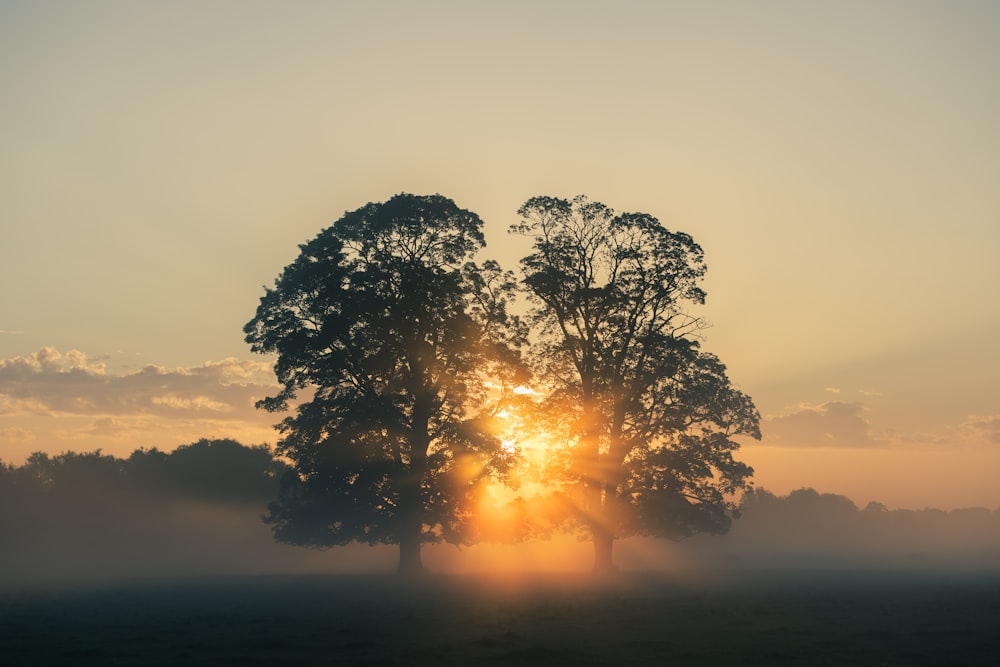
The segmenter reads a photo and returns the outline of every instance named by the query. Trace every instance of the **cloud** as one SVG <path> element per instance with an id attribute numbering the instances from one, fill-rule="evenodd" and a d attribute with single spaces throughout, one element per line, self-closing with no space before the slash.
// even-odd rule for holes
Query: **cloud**
<path id="1" fill-rule="evenodd" d="M 178 368 L 154 365 L 113 372 L 104 359 L 94 359 L 77 350 L 63 352 L 47 346 L 30 355 L 0 359 L 0 457 L 5 461 L 21 462 L 34 451 L 61 452 L 100 449 L 124 457 L 137 447 L 158 447 L 166 450 L 203 438 L 232 438 L 248 443 L 271 442 L 275 435 L 273 426 L 282 416 L 255 409 L 254 402 L 278 391 L 269 362 L 231 358 Z"/>
<path id="2" fill-rule="evenodd" d="M 869 448 L 885 445 L 885 441 L 873 436 L 869 422 L 864 416 L 865 408 L 864 404 L 832 401 L 817 405 L 802 405 L 799 410 L 790 414 L 766 419 L 762 426 L 763 444 L 779 446 L 798 447 Z"/>
<path id="3" fill-rule="evenodd" d="M 1000 444 L 1000 415 L 990 415 L 986 416 L 970 415 L 962 425 L 961 429 L 983 438 L 993 444 Z"/>
<path id="4" fill-rule="evenodd" d="M 171 368 L 149 365 L 137 371 L 123 374 L 108 373 L 105 363 L 91 361 L 83 352 L 71 350 L 63 354 L 53 348 L 46 347 L 31 355 L 0 360 L 0 416 L 22 414 L 58 416 L 78 415 L 90 417 L 154 416 L 169 419 L 224 417 L 228 419 L 258 419 L 260 414 L 254 408 L 255 401 L 275 391 L 276 387 L 268 363 L 229 358 L 187 368 Z"/>
<path id="5" fill-rule="evenodd" d="M 0 441 L 15 442 L 30 442 L 35 439 L 35 435 L 33 431 L 27 429 L 15 427 L 9 427 L 5 428 L 0 428 Z"/>
<path id="6" fill-rule="evenodd" d="M 84 432 L 94 435 L 115 435 L 121 432 L 122 428 L 118 420 L 112 417 L 102 417 L 93 422 L 92 426 Z"/>

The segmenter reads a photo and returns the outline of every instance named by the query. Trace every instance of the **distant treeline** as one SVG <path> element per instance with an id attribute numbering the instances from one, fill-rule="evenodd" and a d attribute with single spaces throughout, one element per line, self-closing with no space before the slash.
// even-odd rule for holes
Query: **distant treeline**
<path id="1" fill-rule="evenodd" d="M 914 567 L 1000 569 L 1000 511 L 977 507 L 946 511 L 932 508 L 916 509 L 890 509 L 878 502 L 871 502 L 861 509 L 845 496 L 803 488 L 780 497 L 760 488 L 745 495 L 740 504 L 741 518 L 734 522 L 731 532 L 723 538 L 697 537 L 684 544 L 682 550 L 696 562 L 749 567 Z"/>
<path id="2" fill-rule="evenodd" d="M 0 585 L 145 576 L 263 572 L 293 568 L 296 554 L 276 547 L 262 518 L 268 503 L 277 497 L 279 483 L 286 466 L 274 458 L 268 446 L 244 446 L 234 440 L 200 440 L 167 453 L 156 449 L 138 449 L 125 459 L 101 453 L 32 454 L 23 465 L 0 464 Z"/>
<path id="3" fill-rule="evenodd" d="M 246 503 L 264 506 L 276 497 L 279 483 L 286 466 L 275 459 L 267 445 L 246 446 L 232 439 L 202 439 L 194 443 L 181 446 L 168 453 L 155 449 L 139 449 L 124 459 L 97 451 L 86 453 L 68 452 L 54 456 L 39 452 L 32 454 L 21 467 L 0 463 L 0 502 L 9 509 L 13 503 L 21 508 L 65 502 L 91 504 L 132 502 L 156 502 L 171 499 L 203 502 Z"/>
<path id="4" fill-rule="evenodd" d="M 117 510 L 133 512 L 138 505 L 174 502 L 245 505 L 260 515 L 277 495 L 281 477 L 290 469 L 265 445 L 246 446 L 232 439 L 203 439 L 166 453 L 156 448 L 136 450 L 125 459 L 97 451 L 82 453 L 68 452 L 53 456 L 40 452 L 32 454 L 22 466 L 0 462 L 0 522 L 8 529 L 12 518 L 29 516 L 44 521 L 44 514 L 104 506 L 103 519 L 110 521 Z M 945 511 L 937 509 L 890 509 L 874 500 L 862 509 L 845 496 L 802 488 L 782 497 L 760 488 L 745 494 L 740 504 L 740 517 L 734 524 L 733 535 L 771 540 L 791 540 L 807 542 L 814 538 L 878 536 L 911 533 L 917 528 L 943 535 L 953 528 L 955 537 L 970 531 L 989 533 L 1000 531 L 1000 508 L 995 510 L 979 507 Z"/>
<path id="5" fill-rule="evenodd" d="M 267 446 L 245 446 L 233 440 L 202 440 L 168 452 L 140 448 L 124 459 L 101 453 L 34 454 L 21 466 L 0 463 L 0 583 L 64 578 L 305 571 L 333 567 L 372 567 L 375 552 L 343 547 L 326 554 L 275 543 L 262 517 L 277 496 L 281 477 L 288 469 Z M 912 566 L 1000 568 L 1000 510 L 973 508 L 945 511 L 934 509 L 889 509 L 875 501 L 861 509 L 845 496 L 804 488 L 780 497 L 761 488 L 742 497 L 740 517 L 726 536 L 701 535 L 678 543 L 650 542 L 657 558 L 634 563 L 635 567 L 669 567 L 686 562 L 698 566 L 737 568 Z"/>

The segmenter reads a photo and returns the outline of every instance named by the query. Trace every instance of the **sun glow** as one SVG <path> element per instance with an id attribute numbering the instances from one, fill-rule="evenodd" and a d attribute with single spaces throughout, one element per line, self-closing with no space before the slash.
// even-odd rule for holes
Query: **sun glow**
<path id="1" fill-rule="evenodd" d="M 502 452 L 512 457 L 514 466 L 510 473 L 509 485 L 518 488 L 526 486 L 536 486 L 530 483 L 550 477 L 549 463 L 555 450 L 559 447 L 556 438 L 539 427 L 539 423 L 530 416 L 537 406 L 535 397 L 539 392 L 527 387 L 520 386 L 513 389 L 514 396 L 507 404 L 494 411 L 495 433 L 499 438 Z M 551 485 L 551 478 L 548 484 L 541 485 L 546 487 Z"/>
<path id="2" fill-rule="evenodd" d="M 486 541 L 519 541 L 540 537 L 548 539 L 559 532 L 575 508 L 568 500 L 567 486 L 561 479 L 559 462 L 565 454 L 566 443 L 545 430 L 544 419 L 537 416 L 539 391 L 524 386 L 513 389 L 492 414 L 494 434 L 498 439 L 501 452 L 510 463 L 502 477 L 483 487 L 479 496 L 476 514 L 478 530 Z"/>

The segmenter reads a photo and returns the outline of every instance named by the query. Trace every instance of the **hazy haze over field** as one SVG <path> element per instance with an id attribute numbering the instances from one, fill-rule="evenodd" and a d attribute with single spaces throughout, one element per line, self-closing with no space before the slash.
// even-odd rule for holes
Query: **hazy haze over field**
<path id="1" fill-rule="evenodd" d="M 0 514 L 5 537 L 0 560 L 0 586 L 13 588 L 180 577 L 327 574 L 374 574 L 394 572 L 398 554 L 395 546 L 371 547 L 356 545 L 320 551 L 274 543 L 269 527 L 260 521 L 261 507 L 254 504 L 167 499 L 100 506 L 100 502 L 80 502 L 60 507 L 58 513 L 37 507 L 23 507 Z M 844 497 L 801 490 L 780 498 L 758 491 L 757 503 L 745 506 L 745 513 L 727 536 L 701 536 L 678 542 L 632 538 L 618 542 L 616 560 L 623 573 L 639 575 L 657 574 L 688 581 L 716 579 L 735 582 L 758 573 L 855 572 L 997 573 L 1000 566 L 1000 513 L 980 508 L 954 511 L 857 509 Z M 518 575 L 587 573 L 592 565 L 592 545 L 573 537 L 556 535 L 551 539 L 504 545 L 488 543 L 460 549 L 446 544 L 424 548 L 424 563 L 437 574 Z"/>

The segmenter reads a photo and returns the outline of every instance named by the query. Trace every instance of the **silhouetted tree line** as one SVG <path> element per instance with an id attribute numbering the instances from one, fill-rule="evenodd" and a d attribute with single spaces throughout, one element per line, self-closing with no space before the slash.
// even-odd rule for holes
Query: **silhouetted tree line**
<path id="1" fill-rule="evenodd" d="M 31 552 L 47 546 L 72 559 L 75 549 L 93 550 L 121 544 L 162 543 L 170 535 L 179 534 L 171 514 L 180 506 L 230 506 L 259 516 L 277 495 L 279 480 L 286 466 L 275 459 L 267 445 L 245 446 L 233 440 L 202 439 L 167 453 L 155 448 L 135 450 L 127 459 L 100 452 L 67 452 L 53 456 L 40 452 L 32 454 L 23 465 L 0 464 L 0 533 L 8 550 L 19 545 Z"/>
<path id="2" fill-rule="evenodd" d="M 54 455 L 35 453 L 22 465 L 0 464 L 0 583 L 59 579 L 234 572 L 266 568 L 273 557 L 260 517 L 278 494 L 279 481 L 288 466 L 276 459 L 266 445 L 246 446 L 230 439 L 203 439 L 168 452 L 140 448 L 124 459 L 97 451 Z"/>
<path id="3" fill-rule="evenodd" d="M 262 508 L 276 497 L 279 480 L 286 466 L 274 458 L 267 445 L 245 446 L 232 439 L 202 439 L 194 443 L 183 445 L 168 453 L 157 449 L 137 449 L 128 458 L 120 458 L 97 451 L 81 453 L 67 452 L 54 456 L 41 452 L 33 453 L 22 466 L 0 464 L 0 497 L 8 511 L 15 506 L 22 510 L 43 505 L 57 506 L 63 503 L 75 505 L 114 505 L 122 502 L 141 503 L 177 500 L 258 505 Z"/>
<path id="4" fill-rule="evenodd" d="M 684 545 L 684 550 L 700 565 L 711 564 L 736 567 L 782 568 L 792 566 L 829 567 L 962 567 L 995 569 L 1000 567 L 1000 508 L 971 507 L 947 511 L 933 508 L 913 509 L 890 509 L 880 502 L 872 501 L 862 508 L 845 496 L 803 488 L 781 497 L 761 488 L 746 493 L 740 502 L 741 519 L 724 539 L 696 539 Z"/>
<path id="5" fill-rule="evenodd" d="M 64 571 L 110 575 L 132 571 L 145 575 L 201 568 L 224 573 L 253 561 L 263 569 L 294 569 L 295 554 L 267 549 L 266 528 L 259 519 L 279 495 L 280 480 L 290 470 L 267 445 L 245 446 L 233 440 L 203 440 L 166 452 L 140 448 L 125 458 L 95 452 L 32 455 L 23 465 L 0 464 L 0 580 L 16 580 L 21 572 L 40 572 L 43 577 Z M 846 496 L 803 488 L 782 496 L 760 488 L 744 493 L 737 509 L 742 518 L 727 535 L 699 538 L 663 548 L 664 566 L 687 557 L 698 566 L 785 568 L 791 566 L 965 566 L 997 568 L 1000 564 L 1000 510 L 977 507 L 945 511 L 937 509 L 890 509 L 874 500 L 861 509 Z M 561 512 L 550 505 L 514 512 L 508 520 L 518 524 L 543 523 L 545 512 Z M 565 518 L 551 518 L 549 530 L 538 530 L 533 536 L 551 536 Z M 484 538 L 511 539 L 511 534 L 495 527 Z"/>
<path id="6" fill-rule="evenodd" d="M 847 497 L 831 493 L 820 493 L 811 488 L 803 488 L 780 497 L 760 488 L 747 493 L 740 504 L 743 518 L 739 532 L 763 538 L 793 538 L 804 541 L 814 537 L 832 538 L 843 537 L 858 545 L 891 542 L 917 536 L 929 537 L 946 542 L 970 535 L 992 535 L 1000 540 L 1000 509 L 992 510 L 981 507 L 964 508 L 947 511 L 933 508 L 913 509 L 890 509 L 878 501 L 869 502 L 864 508 L 859 508 Z"/>

